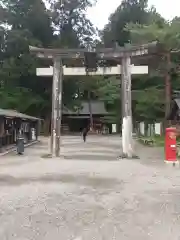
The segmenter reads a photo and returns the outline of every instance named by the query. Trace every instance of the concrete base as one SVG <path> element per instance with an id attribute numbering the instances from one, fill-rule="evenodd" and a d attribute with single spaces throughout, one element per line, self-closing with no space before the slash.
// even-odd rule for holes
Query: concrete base
<path id="1" fill-rule="evenodd" d="M 123 153 L 117 158 L 122 159 L 140 159 L 137 155 L 133 154 L 132 157 L 128 157 L 128 155 L 124 153 Z"/>
<path id="2" fill-rule="evenodd" d="M 67 158 L 63 155 L 61 155 L 58 157 L 51 156 L 53 155 L 51 153 L 47 153 L 42 155 L 41 154 L 41 158 L 46 159 L 53 159 L 51 158 L 55 159 L 59 159 L 64 160 Z"/>
<path id="3" fill-rule="evenodd" d="M 167 160 L 164 161 L 167 166 L 175 167 L 179 167 L 180 166 L 180 162 L 178 160 L 176 161 L 165 161 Z"/>

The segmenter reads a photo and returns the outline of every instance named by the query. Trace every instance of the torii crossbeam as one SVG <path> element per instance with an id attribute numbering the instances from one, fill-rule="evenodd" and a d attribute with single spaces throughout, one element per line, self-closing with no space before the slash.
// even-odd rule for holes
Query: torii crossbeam
<path id="1" fill-rule="evenodd" d="M 92 76 L 103 75 L 111 75 L 109 76 L 116 75 L 120 75 L 121 73 L 121 65 L 116 65 L 118 66 L 109 67 L 105 69 L 102 67 L 97 68 L 97 71 L 95 72 L 90 72 L 88 73 Z M 85 76 L 86 74 L 86 69 L 83 67 L 67 67 L 63 66 L 63 75 L 66 76 Z M 52 77 L 53 75 L 53 67 L 48 67 L 50 68 L 36 68 L 36 75 L 40 77 Z M 131 74 L 134 75 L 148 74 L 148 66 L 137 66 L 131 65 Z"/>

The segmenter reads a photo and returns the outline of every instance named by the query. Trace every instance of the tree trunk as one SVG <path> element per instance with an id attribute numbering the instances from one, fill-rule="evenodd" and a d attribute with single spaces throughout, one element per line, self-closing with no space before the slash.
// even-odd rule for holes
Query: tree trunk
<path id="1" fill-rule="evenodd" d="M 89 107 L 90 119 L 90 129 L 93 130 L 93 117 L 92 110 L 91 97 L 91 93 L 92 92 L 88 91 L 88 103 Z"/>
<path id="2" fill-rule="evenodd" d="M 165 127 L 169 126 L 168 125 L 168 121 L 167 118 L 170 112 L 171 102 L 171 79 L 170 72 L 171 62 L 170 53 L 169 51 L 166 55 L 166 62 L 167 62 L 166 64 L 167 68 L 165 69 L 167 69 L 165 77 L 165 97 L 166 101 L 165 108 Z"/>

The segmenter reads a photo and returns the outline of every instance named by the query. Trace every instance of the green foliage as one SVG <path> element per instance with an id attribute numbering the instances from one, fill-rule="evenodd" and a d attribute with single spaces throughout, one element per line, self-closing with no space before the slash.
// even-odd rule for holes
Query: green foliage
<path id="1" fill-rule="evenodd" d="M 144 89 L 144 91 L 139 92 L 138 97 L 136 100 L 135 108 L 134 111 L 134 115 L 135 115 L 137 120 L 143 120 L 147 122 L 149 121 L 150 122 L 162 120 L 164 116 L 164 99 L 161 91 L 155 87 L 149 87 L 146 89 Z"/>
<path id="2" fill-rule="evenodd" d="M 180 34 L 179 30 L 180 26 L 180 20 L 178 19 L 174 19 L 173 21 L 169 22 L 165 22 L 161 24 L 161 27 L 157 22 L 153 22 L 153 23 L 149 25 L 131 24 L 127 25 L 127 31 L 131 33 L 131 41 L 134 43 L 139 43 L 137 44 L 149 42 L 156 41 L 156 40 L 163 45 L 166 50 L 178 49 L 180 45 Z"/>
<path id="3" fill-rule="evenodd" d="M 119 43 L 119 45 L 123 45 L 128 42 L 140 44 L 145 42 L 144 37 L 141 30 L 142 26 L 147 26 L 149 29 L 151 25 L 154 33 L 154 25 L 157 25 L 159 28 L 167 24 L 163 18 L 157 13 L 155 8 L 148 9 L 147 7 L 148 1 L 124 0 L 114 13 L 110 16 L 109 21 L 102 33 L 102 36 L 105 46 L 112 46 L 115 41 Z M 162 90 L 161 90 L 164 85 L 159 77 L 139 76 L 141 77 L 135 78 L 133 76 L 132 85 L 133 90 L 132 94 L 133 118 L 136 120 L 145 120 L 154 121 L 155 119 L 159 119 L 163 117 L 163 111 L 164 106 L 163 101 L 159 101 Z M 120 100 L 120 82 L 114 78 L 110 78 L 105 80 L 100 88 L 100 91 L 103 96 L 104 100 L 109 108 L 113 112 L 117 114 L 115 115 L 121 116 Z M 158 39 L 157 36 L 149 37 L 146 31 L 144 34 L 147 38 L 147 42 Z M 137 35 L 139 30 L 141 31 L 141 35 Z M 156 67 L 158 60 L 154 61 L 151 62 L 156 62 Z M 139 65 L 139 62 L 135 63 Z"/>
<path id="4" fill-rule="evenodd" d="M 156 40 L 163 44 L 165 50 L 179 49 L 180 45 L 180 19 L 176 18 L 169 22 L 165 21 L 161 15 L 157 13 L 155 8 L 148 9 L 148 0 L 123 0 L 118 8 L 109 18 L 109 22 L 101 33 L 101 41 L 95 39 L 96 29 L 87 18 L 85 13 L 87 8 L 93 4 L 95 0 L 76 0 L 72 1 L 66 0 L 63 1 L 63 8 L 60 0 L 49 0 L 49 9 L 46 8 L 43 0 L 2 0 L 0 4 L 0 107 L 14 109 L 34 115 L 40 115 L 44 118 L 50 116 L 51 108 L 51 104 L 52 80 L 48 78 L 37 78 L 35 74 L 37 67 L 53 65 L 48 61 L 42 61 L 29 54 L 28 46 L 31 45 L 43 47 L 51 47 L 74 48 L 92 46 L 112 46 L 116 41 L 121 45 L 128 43 L 135 43 L 139 44 L 151 41 Z M 63 104 L 72 109 L 79 106 L 82 99 L 99 99 L 104 101 L 107 109 L 113 115 L 105 120 L 111 122 L 119 122 L 121 114 L 121 108 L 120 79 L 115 77 L 100 77 L 86 76 L 82 78 L 73 77 L 73 79 L 67 76 L 63 84 Z M 156 66 L 155 71 L 157 76 L 143 76 L 137 77 L 132 79 L 133 99 L 133 115 L 136 120 L 144 120 L 151 121 L 163 119 L 164 104 L 163 95 L 164 81 L 161 74 L 163 70 L 167 68 L 162 57 L 155 57 L 148 62 L 149 66 Z M 179 82 L 178 68 L 180 59 L 179 54 L 173 54 L 171 67 L 172 83 L 174 89 L 180 89 Z M 83 64 L 81 62 L 70 60 L 63 62 L 70 66 Z"/>
<path id="5" fill-rule="evenodd" d="M 44 65 L 48 66 L 53 63 L 46 61 L 39 61 L 36 57 L 29 54 L 29 45 L 32 45 L 42 47 L 77 47 L 82 45 L 85 37 L 90 36 L 94 33 L 94 29 L 92 25 L 85 16 L 84 11 L 91 3 L 87 1 L 76 0 L 70 3 L 69 1 L 64 1 L 64 9 L 63 13 L 59 1 L 51 1 L 50 9 L 47 10 L 43 0 L 2 0 L 0 4 L 0 95 L 1 99 L 0 103 L 0 107 L 14 109 L 34 115 L 41 115 L 41 117 L 45 118 L 50 115 L 51 110 L 52 80 L 47 78 L 36 78 L 36 68 Z M 78 89 L 76 82 L 69 78 L 63 82 L 63 103 L 71 107 L 74 100 L 74 96 Z"/>
<path id="6" fill-rule="evenodd" d="M 85 41 L 87 41 L 87 38 L 91 38 L 94 34 L 95 30 L 92 24 L 87 18 L 85 12 L 88 7 L 92 6 L 94 0 L 78 0 L 72 1 L 64 0 L 62 5 L 62 0 L 49 0 L 50 6 L 50 14 L 52 18 L 52 24 L 54 28 L 54 30 L 59 36 L 59 42 L 60 46 L 67 47 L 76 47 L 80 44 L 84 45 Z"/>
<path id="7" fill-rule="evenodd" d="M 0 93 L 0 100 L 1 98 L 0 104 L 0 108 L 9 108 L 17 110 L 23 112 L 32 112 L 33 109 L 37 109 L 37 106 L 42 105 L 43 101 L 43 100 L 40 96 L 36 95 L 30 90 L 26 88 L 23 88 L 17 87 L 12 89 L 8 88 L 1 88 Z"/>
<path id="8" fill-rule="evenodd" d="M 110 16 L 109 21 L 109 22 L 105 27 L 102 33 L 102 35 L 105 46 L 111 46 L 115 43 L 113 42 L 118 42 L 120 46 L 125 44 L 123 43 L 127 43 L 130 41 L 130 37 L 129 32 L 125 31 L 124 27 L 128 24 L 126 23 L 137 23 L 142 24 L 147 23 L 149 17 L 146 10 L 147 8 L 147 0 L 123 0 L 122 2 L 115 12 Z"/>
<path id="9" fill-rule="evenodd" d="M 152 19 L 150 23 L 146 25 L 135 24 L 131 23 L 126 26 L 126 30 L 130 33 L 131 38 L 131 42 L 137 44 L 141 44 L 150 42 L 154 41 L 158 41 L 162 47 L 159 51 L 156 57 L 152 58 L 149 63 L 149 66 L 151 66 L 151 73 L 155 73 L 158 78 L 157 81 L 162 83 L 162 79 L 167 71 L 168 70 L 171 76 L 171 81 L 173 90 L 179 90 L 179 59 L 180 61 L 179 53 L 171 53 L 171 64 L 167 66 L 166 53 L 176 50 L 180 48 L 180 31 L 179 33 L 180 25 L 180 19 L 176 18 L 169 22 L 166 21 L 160 16 L 155 12 L 151 12 Z M 139 101 L 136 106 L 136 109 L 140 116 L 146 119 L 162 119 L 163 115 L 164 103 L 162 104 L 161 100 L 158 96 L 157 88 L 159 84 L 155 83 L 154 86 L 153 93 L 151 87 L 146 86 L 146 92 L 144 92 L 144 96 L 140 96 Z M 148 92 L 151 93 L 148 98 Z M 161 85 L 161 89 L 165 86 Z"/>
<path id="10" fill-rule="evenodd" d="M 100 100 L 104 101 L 107 110 L 111 115 L 112 116 L 105 117 L 103 118 L 105 122 L 112 123 L 120 123 L 121 111 L 120 91 L 120 79 L 115 77 L 111 77 L 109 78 L 103 78 L 99 79 L 98 84 L 97 94 Z"/>

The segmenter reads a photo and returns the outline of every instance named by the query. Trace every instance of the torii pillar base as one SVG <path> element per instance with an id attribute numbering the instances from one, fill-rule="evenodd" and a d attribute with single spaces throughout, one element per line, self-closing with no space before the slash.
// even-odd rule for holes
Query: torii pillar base
<path id="1" fill-rule="evenodd" d="M 124 153 L 123 153 L 117 158 L 122 159 L 140 159 L 140 157 L 134 154 L 131 155 L 133 156 L 128 156 L 128 154 Z"/>

